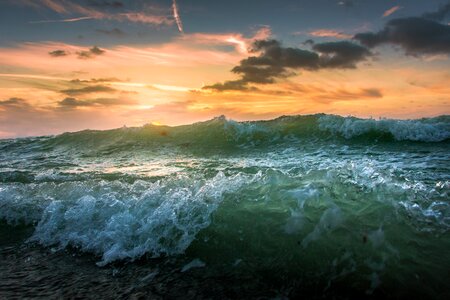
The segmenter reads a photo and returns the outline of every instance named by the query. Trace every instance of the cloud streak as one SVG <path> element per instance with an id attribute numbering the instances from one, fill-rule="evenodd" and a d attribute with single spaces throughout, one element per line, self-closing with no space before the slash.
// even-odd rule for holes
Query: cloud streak
<path id="1" fill-rule="evenodd" d="M 77 89 L 70 89 L 62 90 L 61 92 L 70 96 L 75 96 L 88 94 L 93 93 L 113 93 L 117 91 L 117 90 L 108 86 L 102 85 L 93 85 L 95 86 L 90 86 Z"/>
<path id="2" fill-rule="evenodd" d="M 138 103 L 132 100 L 115 98 L 98 98 L 86 100 L 79 100 L 72 97 L 68 97 L 58 102 L 58 105 L 63 108 L 74 108 L 81 107 L 104 106 L 126 106 L 135 105 Z"/>
<path id="3" fill-rule="evenodd" d="M 384 18 L 389 16 L 393 14 L 399 10 L 403 8 L 403 7 L 396 5 L 398 6 L 395 6 L 385 11 L 382 16 Z"/>
<path id="4" fill-rule="evenodd" d="M 172 4 L 173 16 L 176 22 L 178 29 L 180 33 L 184 33 L 183 23 L 182 22 L 179 12 L 178 6 L 176 0 L 173 0 Z"/>
<path id="5" fill-rule="evenodd" d="M 41 0 L 42 4 L 43 4 L 49 8 L 59 13 L 67 13 L 67 11 L 65 5 L 62 3 L 57 2 L 59 1 L 49 0 Z"/>
<path id="6" fill-rule="evenodd" d="M 228 66 L 237 64 L 245 55 L 219 47 L 228 43 L 217 43 L 218 49 L 201 47 L 193 40 L 177 40 L 173 42 L 151 46 L 134 45 L 130 46 L 120 45 L 107 48 L 105 54 L 87 59 L 78 59 L 77 52 L 87 51 L 90 49 L 77 45 L 51 42 L 41 43 L 26 43 L 16 47 L 0 48 L 0 64 L 20 68 L 26 68 L 27 72 L 21 71 L 16 72 L 32 73 L 42 75 L 42 70 L 46 69 L 46 74 L 66 74 L 69 70 L 85 71 L 100 77 L 118 76 L 122 77 L 131 76 L 127 70 L 141 70 L 142 78 L 157 77 L 157 70 L 168 68 L 175 68 L 171 76 L 172 79 L 177 77 L 188 78 L 183 75 L 179 75 L 179 67 L 218 66 Z M 57 50 L 63 50 L 71 54 L 64 57 L 56 58 L 49 55 L 48 53 Z M 197 82 L 202 82 L 203 78 L 202 72 L 195 68 L 190 73 L 198 77 Z M 116 73 L 118 69 L 126 71 Z M 139 81 L 147 81 L 147 79 L 139 79 Z M 92 63 L 94 59 L 96 64 Z"/>
<path id="7" fill-rule="evenodd" d="M 308 34 L 315 37 L 331 37 L 341 39 L 348 39 L 352 37 L 352 36 L 336 30 L 330 29 L 318 29 L 316 30 L 310 31 Z"/>
<path id="8" fill-rule="evenodd" d="M 79 2 L 67 0 L 62 0 L 58 1 L 52 0 L 38 0 L 34 2 L 26 1 L 21 0 L 21 3 L 33 7 L 42 6 L 60 14 L 69 15 L 77 14 L 82 16 L 70 18 L 65 18 L 57 20 L 47 20 L 31 21 L 30 23 L 38 24 L 39 23 L 56 23 L 75 22 L 87 20 L 112 20 L 121 22 L 126 21 L 138 23 L 157 25 L 171 25 L 175 22 L 168 16 L 159 12 L 158 14 L 149 12 L 144 9 L 141 9 L 137 11 L 117 12 L 112 12 L 99 9 L 105 7 L 117 9 L 123 9 L 123 3 L 117 1 L 111 2 L 104 1 L 102 2 L 95 2 L 90 7 L 81 5 Z"/>
<path id="9" fill-rule="evenodd" d="M 86 20 L 90 20 L 95 19 L 92 17 L 80 17 L 76 18 L 72 18 L 55 20 L 46 20 L 36 21 L 32 21 L 28 22 L 31 24 L 35 24 L 52 23 L 68 23 L 81 21 Z"/>

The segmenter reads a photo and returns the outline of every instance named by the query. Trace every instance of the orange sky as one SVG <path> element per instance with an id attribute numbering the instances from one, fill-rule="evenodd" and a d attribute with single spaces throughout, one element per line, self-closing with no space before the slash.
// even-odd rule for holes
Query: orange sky
<path id="1" fill-rule="evenodd" d="M 86 129 L 104 129 L 124 126 L 138 126 L 153 122 L 171 125 L 190 123 L 222 115 L 237 120 L 249 120 L 273 118 L 282 115 L 324 113 L 364 117 L 415 118 L 450 114 L 450 73 L 447 55 L 407 56 L 388 47 L 377 49 L 384 55 L 378 55 L 361 62 L 353 69 L 296 70 L 297 75 L 277 79 L 274 84 L 263 85 L 253 84 L 257 90 L 221 92 L 201 87 L 239 78 L 229 70 L 251 54 L 248 50 L 254 40 L 277 38 L 268 26 L 261 26 L 246 36 L 240 32 L 220 33 L 183 33 L 167 42 L 161 43 L 133 45 L 116 45 L 98 48 L 100 52 L 91 51 L 91 47 L 54 41 L 36 42 L 24 42 L 0 48 L 0 138 L 20 136 L 49 134 Z M 329 29 L 310 31 L 311 36 L 322 36 L 345 39 L 350 35 Z M 57 56 L 48 54 L 56 50 L 63 50 L 65 55 Z"/>

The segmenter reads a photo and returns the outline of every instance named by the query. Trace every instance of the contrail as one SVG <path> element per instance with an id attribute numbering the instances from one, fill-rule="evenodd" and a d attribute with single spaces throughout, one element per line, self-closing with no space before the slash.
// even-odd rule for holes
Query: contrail
<path id="1" fill-rule="evenodd" d="M 92 17 L 80 17 L 78 18 L 65 19 L 57 20 L 51 20 L 33 21 L 28 22 L 32 24 L 47 23 L 52 23 L 69 22 L 75 22 L 85 20 L 95 19 Z"/>
<path id="2" fill-rule="evenodd" d="M 181 18 L 179 14 L 178 8 L 176 0 L 173 0 L 173 6 L 172 4 L 173 14 L 174 18 L 175 18 L 178 29 L 182 34 L 184 32 L 183 28 L 183 24 Z"/>
<path id="3" fill-rule="evenodd" d="M 395 6 L 385 11 L 382 16 L 383 18 L 386 17 L 387 17 L 393 14 L 397 11 L 403 8 L 403 7 L 396 5 L 398 6 Z"/>

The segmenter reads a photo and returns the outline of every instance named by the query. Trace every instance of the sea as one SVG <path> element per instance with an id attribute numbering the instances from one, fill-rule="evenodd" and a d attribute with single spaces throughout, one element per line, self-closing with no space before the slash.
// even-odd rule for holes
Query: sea
<path id="1" fill-rule="evenodd" d="M 302 116 L 283 116 L 272 120 L 237 122 L 222 116 L 203 122 L 174 127 L 150 125 L 101 131 L 87 130 L 57 135 L 0 140 L 0 298 L 122 298 L 145 299 L 376 299 L 450 299 L 450 115 L 410 120 L 370 119 L 317 114 Z"/>

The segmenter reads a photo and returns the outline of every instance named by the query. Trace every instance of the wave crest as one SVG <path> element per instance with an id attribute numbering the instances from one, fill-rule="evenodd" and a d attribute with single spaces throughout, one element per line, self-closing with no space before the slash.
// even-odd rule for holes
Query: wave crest
<path id="1" fill-rule="evenodd" d="M 355 142 L 374 143 L 411 142 L 431 143 L 445 142 L 450 139 L 450 116 L 414 120 L 372 119 L 364 119 L 320 114 L 301 116 L 285 116 L 266 121 L 252 121 L 238 122 L 222 116 L 208 121 L 175 127 L 147 125 L 133 128 L 122 128 L 102 131 L 90 130 L 63 134 L 51 137 L 21 139 L 0 141 L 0 149 L 6 152 L 25 152 L 38 149 L 45 151 L 59 149 L 65 151 L 99 155 L 110 154 L 115 152 L 156 149 L 170 149 L 195 152 L 203 154 L 216 151 L 230 151 L 237 149 L 263 147 L 271 147 L 279 145 L 290 145 L 323 142 L 336 142 L 351 143 Z"/>
<path id="2" fill-rule="evenodd" d="M 361 119 L 350 117 L 345 118 L 329 115 L 319 117 L 318 121 L 320 129 L 328 131 L 334 134 L 343 136 L 344 138 L 349 139 L 371 133 L 380 135 L 387 134 L 391 136 L 397 141 L 437 142 L 445 141 L 450 138 L 450 120 L 448 116 L 444 116 L 435 118 L 414 120 L 402 120 L 382 119 L 378 120 L 372 119 Z"/>

